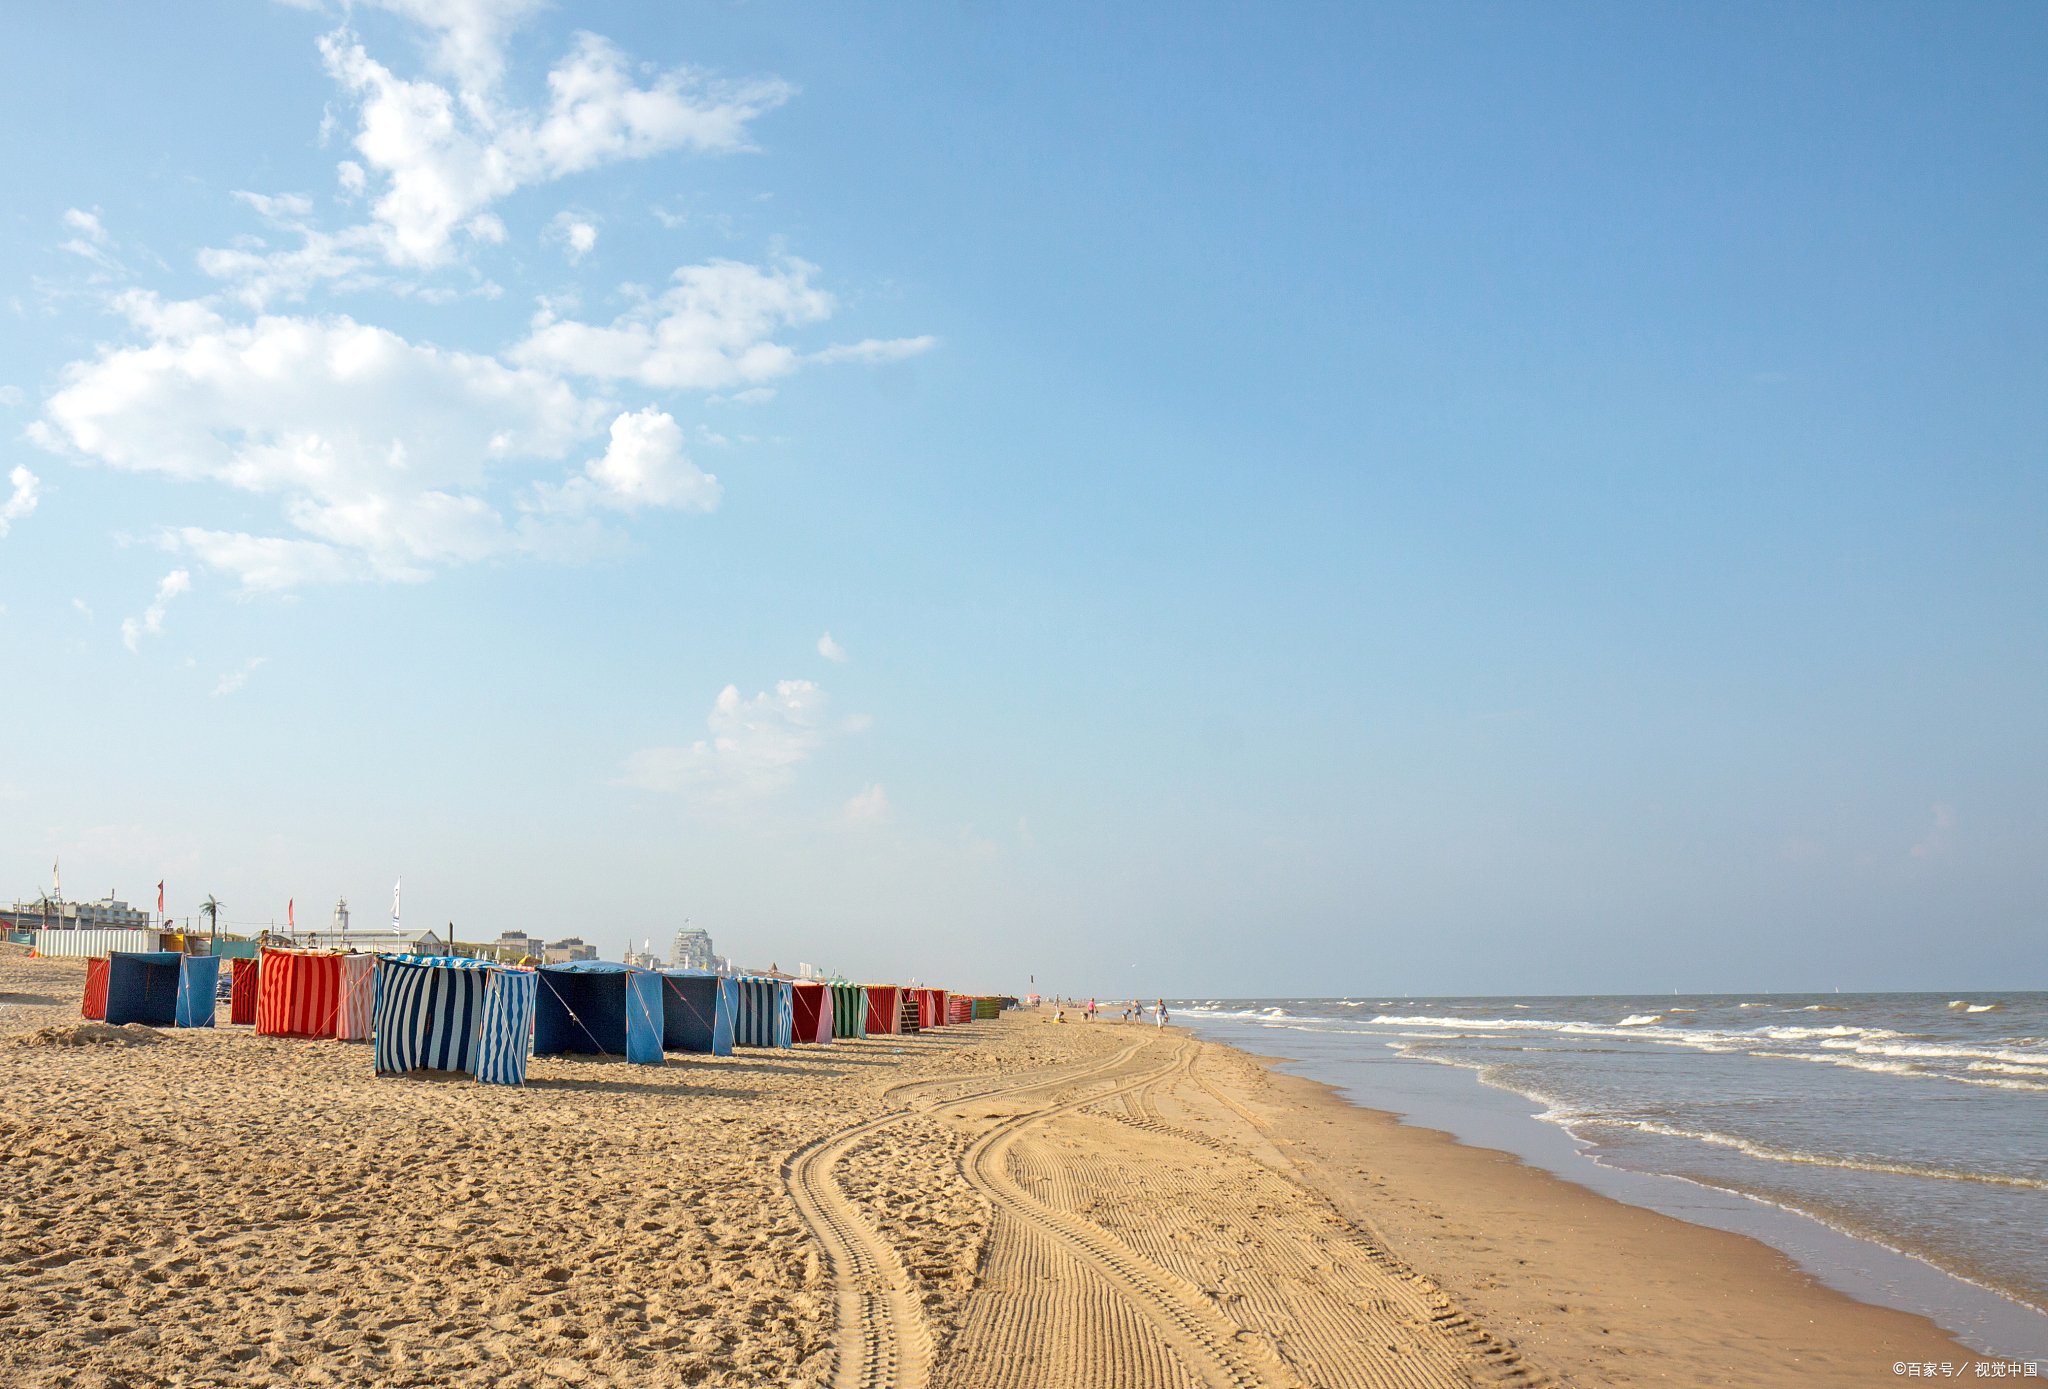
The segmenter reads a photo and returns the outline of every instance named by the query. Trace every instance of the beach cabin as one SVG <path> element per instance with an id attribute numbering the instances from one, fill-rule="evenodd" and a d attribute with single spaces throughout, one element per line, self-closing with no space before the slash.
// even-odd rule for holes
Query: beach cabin
<path id="1" fill-rule="evenodd" d="M 372 984 L 375 1070 L 379 1076 L 395 1076 L 419 1069 L 470 1072 L 480 1083 L 520 1085 L 526 1081 L 539 983 L 534 971 L 458 957 L 381 956 L 374 959 Z"/>
<path id="2" fill-rule="evenodd" d="M 793 1037 L 795 1042 L 807 1044 L 830 1043 L 833 1039 L 833 1000 L 829 986 L 821 982 L 796 981 L 792 983 Z"/>
<path id="3" fill-rule="evenodd" d="M 663 1049 L 729 1056 L 733 1050 L 739 989 L 735 980 L 707 972 L 691 970 L 661 971 L 664 1022 Z"/>
<path id="4" fill-rule="evenodd" d="M 191 957 L 175 952 L 111 952 L 104 961 L 89 961 L 86 991 L 80 1013 L 117 1026 L 133 1023 L 161 1027 L 210 1027 L 214 1025 L 213 995 L 217 985 L 217 962 L 208 957 Z"/>
<path id="5" fill-rule="evenodd" d="M 258 1034 L 309 1039 L 334 1038 L 343 1000 L 343 957 L 332 952 L 288 950 L 265 947 L 260 951 L 254 1024 Z"/>
<path id="6" fill-rule="evenodd" d="M 794 1029 L 792 981 L 768 976 L 739 976 L 735 981 L 739 990 L 735 1024 L 735 1046 L 787 1048 L 794 1044 Z"/>
<path id="7" fill-rule="evenodd" d="M 573 961 L 539 966 L 532 1053 L 539 1056 L 570 1053 L 623 1055 L 636 1064 L 660 1065 L 663 1061 L 665 1018 L 661 976 L 655 972 L 604 961 Z"/>
<path id="8" fill-rule="evenodd" d="M 866 1035 L 869 1006 L 866 990 L 860 986 L 834 983 L 831 987 L 834 1009 L 833 1036 L 841 1038 L 858 1038 Z"/>
<path id="9" fill-rule="evenodd" d="M 901 991 L 897 986 L 869 985 L 863 988 L 868 1002 L 864 1031 L 870 1035 L 898 1035 L 902 1030 L 902 1008 Z"/>
<path id="10" fill-rule="evenodd" d="M 106 1012 L 109 965 L 109 960 L 103 957 L 88 960 L 86 985 L 81 1005 L 81 1015 L 90 1020 L 103 1020 Z"/>
<path id="11" fill-rule="evenodd" d="M 231 958 L 231 997 L 230 1001 L 231 1023 L 239 1025 L 253 1025 L 255 1021 L 260 963 L 258 957 Z"/>

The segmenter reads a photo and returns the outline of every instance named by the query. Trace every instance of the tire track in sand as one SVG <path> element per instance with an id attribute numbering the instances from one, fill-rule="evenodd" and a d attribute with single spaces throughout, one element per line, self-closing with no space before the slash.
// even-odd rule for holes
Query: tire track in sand
<path id="1" fill-rule="evenodd" d="M 1301 1384 L 1267 1348 L 1214 1308 L 1206 1294 L 1083 1218 L 1046 1205 L 1024 1191 L 1008 1171 L 1009 1148 L 1028 1130 L 1070 1112 L 1142 1092 L 1139 1105 L 1148 1105 L 1150 1090 L 1185 1073 L 1197 1047 L 1188 1041 L 1157 1065 L 1112 1086 L 1001 1121 L 970 1146 L 961 1163 L 968 1180 L 1011 1220 L 998 1224 L 997 1237 L 1010 1246 L 1003 1254 L 1019 1286 L 1029 1291 L 1004 1309 L 998 1324 L 984 1328 L 984 1353 L 974 1366 L 954 1366 L 975 1376 L 976 1389 L 1032 1389 L 1052 1382 L 1053 1367 L 1023 1351 L 1031 1327 L 1060 1327 L 1063 1335 L 1037 1338 L 1045 1353 L 1061 1354 L 1060 1342 L 1115 1346 L 1114 1365 L 1095 1365 L 1115 1384 L 1138 1386 L 1202 1386 L 1206 1389 L 1264 1389 Z M 1071 1278 L 1077 1264 L 1084 1279 Z"/>
<path id="2" fill-rule="evenodd" d="M 933 1344 L 922 1311 L 921 1292 L 890 1243 L 875 1230 L 842 1191 L 833 1173 L 841 1161 L 873 1134 L 926 1111 L 923 1107 L 907 1106 L 824 1136 L 794 1154 L 783 1164 L 782 1177 L 800 1215 L 822 1247 L 834 1287 L 837 1321 L 833 1389 L 925 1389 Z M 1041 1076 L 955 1097 L 945 1103 L 958 1105 L 1052 1088 L 1063 1090 L 1124 1063 L 1139 1047 L 1132 1044 L 1106 1059 L 1065 1075 Z M 890 1086 L 885 1095 L 945 1086 L 980 1077 L 950 1076 Z"/>

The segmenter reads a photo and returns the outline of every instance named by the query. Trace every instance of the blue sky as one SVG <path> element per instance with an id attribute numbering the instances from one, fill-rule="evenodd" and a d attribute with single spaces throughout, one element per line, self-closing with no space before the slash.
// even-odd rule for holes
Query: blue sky
<path id="1" fill-rule="evenodd" d="M 818 6 L 400 0 L 351 7 L 221 3 L 16 9 L 0 19 L 4 119 L 0 628 L 12 657 L 0 778 L 0 893 L 33 896 L 60 854 L 69 895 L 224 899 L 231 922 L 326 916 L 338 894 L 374 922 L 402 873 L 408 924 L 582 935 L 606 950 L 700 924 L 735 958 L 990 990 L 1212 994 L 2044 987 L 2044 219 L 2048 29 L 2031 6 Z"/>

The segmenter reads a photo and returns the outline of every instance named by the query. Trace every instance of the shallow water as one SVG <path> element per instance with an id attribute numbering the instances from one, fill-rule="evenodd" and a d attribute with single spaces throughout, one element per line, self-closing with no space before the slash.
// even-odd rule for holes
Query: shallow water
<path id="1" fill-rule="evenodd" d="M 2040 1356 L 2048 1345 L 2048 993 L 1521 998 L 1181 1000 L 1174 1019 L 1220 1040 L 1321 1066 L 1360 1103 L 1401 1112 L 1472 1141 L 1508 1148 L 1598 1189 L 1693 1220 L 1739 1228 L 1742 1207 L 1761 1202 L 1906 1255 L 2018 1304 L 2011 1314 L 1887 1267 L 1875 1249 L 1860 1271 L 1852 1244 L 1826 1253 L 1784 1219 L 1745 1230 L 1780 1245 L 1848 1292 L 1926 1312 L 1987 1349 Z M 1420 1083 L 1419 1063 L 1453 1067 L 1528 1105 L 1459 1105 L 1453 1087 Z M 1536 1142 L 1530 1113 L 1573 1140 L 1566 1158 Z M 1685 1183 L 1602 1183 L 1600 1173 L 1681 1177 Z M 1715 1215 L 1701 1216 L 1699 1188 L 1725 1193 Z"/>

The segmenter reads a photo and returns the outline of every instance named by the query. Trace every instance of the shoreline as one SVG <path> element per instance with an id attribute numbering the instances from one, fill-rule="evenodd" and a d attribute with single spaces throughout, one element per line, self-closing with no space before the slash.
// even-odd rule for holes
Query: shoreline
<path id="1" fill-rule="evenodd" d="M 0 1056 L 13 1111 L 0 1132 L 18 1191 L 0 1218 L 0 1286 L 19 1333 L 0 1350 L 0 1386 L 203 1379 L 239 1384 L 437 1382 L 464 1386 L 824 1386 L 879 1336 L 924 1367 L 885 1382 L 928 1389 L 1183 1389 L 1197 1363 L 1199 1382 L 1413 1385 L 1867 1385 L 1893 1379 L 1896 1361 L 1970 1368 L 1980 1358 L 1925 1317 L 1862 1303 L 1817 1282 L 1768 1245 L 1614 1201 L 1514 1158 L 1351 1102 L 1329 1085 L 1180 1026 L 1068 1024 L 1022 1009 L 996 1021 L 922 1034 L 634 1067 L 617 1058 L 537 1058 L 524 1090 L 477 1086 L 450 1075 L 376 1079 L 363 1043 L 279 1041 L 239 1028 L 170 1032 L 135 1050 L 6 1046 Z M 75 1021 L 83 962 L 0 961 L 6 1031 Z"/>
<path id="2" fill-rule="evenodd" d="M 1347 1099 L 1334 1084 L 1279 1069 L 1300 1063 L 1204 1037 L 1202 1045 L 1229 1052 L 1261 1070 L 1274 1095 L 1260 1116 L 1291 1164 L 1343 1211 L 1455 1296 L 1477 1319 L 1569 1383 L 1626 1383 L 1639 1376 L 1665 1383 L 1860 1384 L 1894 1380 L 1897 1363 L 1970 1366 L 1997 1358 L 1976 1351 L 1928 1316 L 1861 1300 L 1824 1283 L 1782 1251 L 1750 1235 L 1721 1230 L 1616 1199 L 1527 1162 L 1512 1152 L 1469 1144 L 1450 1133 Z"/>

